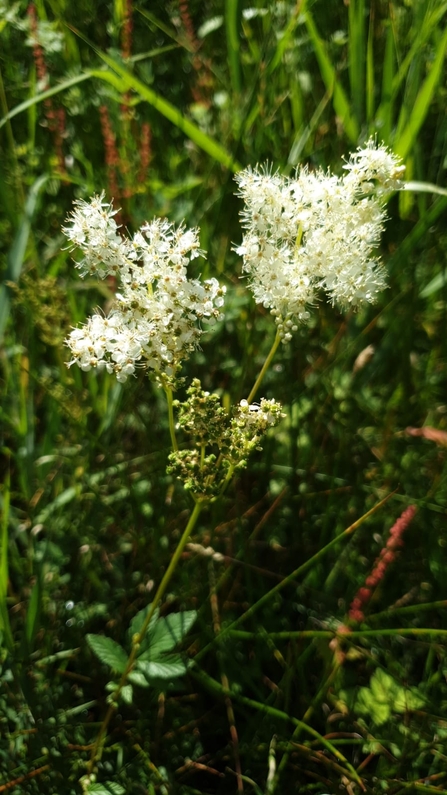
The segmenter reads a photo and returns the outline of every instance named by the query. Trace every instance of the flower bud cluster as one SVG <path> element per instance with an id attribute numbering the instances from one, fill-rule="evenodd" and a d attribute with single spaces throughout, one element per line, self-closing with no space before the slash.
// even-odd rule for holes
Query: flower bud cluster
<path id="1" fill-rule="evenodd" d="M 261 450 L 260 443 L 263 436 L 269 428 L 274 427 L 285 416 L 282 410 L 282 406 L 273 399 L 269 400 L 262 398 L 259 404 L 249 404 L 246 400 L 242 400 L 236 409 L 235 413 L 231 420 L 228 436 L 229 443 L 226 452 L 228 459 L 234 463 L 238 469 L 246 466 L 246 459 L 253 450 Z"/>
<path id="2" fill-rule="evenodd" d="M 299 169 L 292 179 L 272 172 L 267 168 L 245 169 L 235 176 L 245 206 L 242 215 L 242 224 L 246 231 L 241 245 L 234 250 L 243 257 L 243 270 L 248 276 L 255 300 L 272 311 L 284 342 L 289 341 L 299 322 L 309 318 L 308 305 L 314 303 L 321 289 L 326 291 L 331 301 L 345 308 L 355 308 L 366 302 L 373 302 L 385 285 L 385 272 L 373 252 L 379 241 L 386 210 L 377 197 L 403 186 L 399 179 L 403 169 L 397 157 L 382 146 L 377 147 L 372 140 L 353 154 L 344 168 L 346 173 L 339 177 L 323 171 L 310 172 L 307 168 Z"/>
<path id="3" fill-rule="evenodd" d="M 259 406 L 242 400 L 232 417 L 222 408 L 218 396 L 202 390 L 199 379 L 195 379 L 187 391 L 188 397 L 184 403 L 174 402 L 179 411 L 178 425 L 192 438 L 193 444 L 190 448 L 173 452 L 169 457 L 170 464 L 167 471 L 183 482 L 185 488 L 193 492 L 197 498 L 211 498 L 219 495 L 233 472 L 246 467 L 248 455 L 255 449 L 259 449 L 262 437 L 270 427 L 276 426 L 284 415 L 281 406 L 273 400 L 262 399 Z"/>
<path id="4" fill-rule="evenodd" d="M 158 380 L 174 382 L 182 360 L 196 348 L 202 332 L 199 323 L 212 323 L 220 319 L 225 290 L 214 278 L 202 282 L 187 278 L 187 267 L 190 261 L 204 253 L 199 249 L 198 231 L 181 226 L 176 228 L 166 220 L 156 219 L 145 225 L 131 238 L 120 236 L 114 217 L 116 213 L 101 193 L 88 202 L 78 201 L 64 232 L 74 247 L 81 248 L 84 256 L 77 266 L 83 275 L 95 275 L 103 279 L 108 276 L 116 276 L 119 291 L 112 309 L 107 317 L 98 313 L 92 316 L 83 327 L 73 330 L 66 341 L 73 357 L 68 366 L 77 363 L 84 371 L 92 368 L 105 369 L 116 376 L 123 383 L 139 364 L 150 369 Z"/>

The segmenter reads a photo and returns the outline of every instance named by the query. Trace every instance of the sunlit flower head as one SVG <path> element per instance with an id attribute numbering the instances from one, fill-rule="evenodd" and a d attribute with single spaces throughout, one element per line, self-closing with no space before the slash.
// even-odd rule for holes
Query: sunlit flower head
<path id="1" fill-rule="evenodd" d="M 274 316 L 283 340 L 288 341 L 299 323 L 309 318 L 309 306 L 316 302 L 321 290 L 325 290 L 331 301 L 345 308 L 356 308 L 365 303 L 374 302 L 386 285 L 384 270 L 374 252 L 379 242 L 385 216 L 385 209 L 378 196 L 402 186 L 398 178 L 403 173 L 398 158 L 384 147 L 377 147 L 370 141 L 350 157 L 342 177 L 319 170 L 311 173 L 306 167 L 299 169 L 291 179 L 270 171 L 268 167 L 248 168 L 235 175 L 244 204 L 241 219 L 245 231 L 242 242 L 235 250 L 243 259 L 243 272 L 248 275 L 250 287 L 257 303 L 263 304 Z"/>
<path id="2" fill-rule="evenodd" d="M 191 260 L 204 253 L 200 250 L 197 230 L 174 226 L 166 220 L 156 219 L 146 224 L 131 238 L 119 234 L 114 218 L 115 212 L 102 193 L 87 202 L 79 200 L 64 231 L 74 248 L 80 248 L 84 256 L 78 265 L 82 275 L 116 276 L 118 290 L 113 307 L 106 318 L 97 313 L 79 329 L 74 329 L 66 340 L 73 357 L 68 366 L 76 363 L 83 369 L 105 369 L 123 383 L 140 366 L 148 368 L 162 381 L 175 379 L 182 362 L 196 347 L 203 331 L 202 324 L 212 323 L 221 318 L 225 289 L 214 278 L 203 281 L 188 279 L 187 268 Z"/>

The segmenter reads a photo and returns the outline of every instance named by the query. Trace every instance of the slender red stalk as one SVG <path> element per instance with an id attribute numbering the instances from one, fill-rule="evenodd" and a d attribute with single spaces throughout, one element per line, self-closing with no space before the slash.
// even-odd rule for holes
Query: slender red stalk
<path id="1" fill-rule="evenodd" d="M 121 40 L 121 52 L 123 59 L 127 59 L 131 56 L 132 48 L 133 18 L 132 20 L 132 0 L 125 0 L 124 19 Z"/>
<path id="2" fill-rule="evenodd" d="M 54 140 L 57 157 L 61 174 L 65 173 L 65 160 L 63 150 L 63 143 L 66 133 L 66 117 L 64 108 L 61 107 L 56 110 L 56 125 L 54 133 Z"/>
<path id="3" fill-rule="evenodd" d="M 66 133 L 65 116 L 65 112 L 63 108 L 55 110 L 51 98 L 48 98 L 43 101 L 44 112 L 49 130 L 52 134 L 60 172 L 65 173 L 65 160 L 63 152 L 63 142 Z M 50 86 L 49 75 L 45 59 L 44 51 L 39 42 L 38 17 L 35 5 L 32 1 L 28 6 L 27 13 L 30 24 L 30 29 L 33 40 L 33 56 L 40 90 L 45 92 Z"/>
<path id="4" fill-rule="evenodd" d="M 124 16 L 121 39 L 121 53 L 123 60 L 128 60 L 132 52 L 132 43 L 133 23 L 132 12 L 133 14 L 132 4 L 132 0 L 125 0 Z M 123 100 L 120 105 L 120 109 L 121 117 L 125 123 L 131 119 L 130 107 L 131 91 L 127 91 L 123 96 Z M 122 161 L 120 163 L 122 173 L 127 173 L 126 166 L 128 164 Z M 123 189 L 123 197 L 130 191 Z"/>
<path id="5" fill-rule="evenodd" d="M 142 124 L 139 155 L 140 155 L 140 164 L 138 176 L 138 182 L 143 183 L 145 182 L 147 175 L 148 168 L 152 158 L 152 150 L 151 146 L 152 138 L 152 131 L 149 123 L 146 122 Z"/>
<path id="6" fill-rule="evenodd" d="M 197 83 L 191 89 L 192 95 L 195 103 L 204 105 L 208 107 L 210 103 L 207 97 L 212 82 L 210 63 L 200 57 L 199 52 L 201 44 L 197 37 L 189 9 L 188 0 L 179 0 L 179 7 L 180 15 L 187 40 L 193 53 L 192 64 L 197 76 Z"/>
<path id="7" fill-rule="evenodd" d="M 370 575 L 366 578 L 364 586 L 360 587 L 350 606 L 349 615 L 349 620 L 356 622 L 360 622 L 364 620 L 364 608 L 371 598 L 373 591 L 384 577 L 389 565 L 395 561 L 398 548 L 403 546 L 404 542 L 402 536 L 408 526 L 414 517 L 417 510 L 416 506 L 412 505 L 407 508 L 391 528 L 388 540 L 375 562 L 374 567 Z"/>
<path id="8" fill-rule="evenodd" d="M 115 135 L 111 125 L 107 107 L 106 105 L 101 105 L 99 109 L 101 124 L 101 129 L 104 143 L 105 153 L 105 160 L 107 169 L 108 187 L 111 198 L 118 199 L 120 195 L 117 180 L 117 169 L 119 162 L 119 157 L 117 148 Z"/>
<path id="9" fill-rule="evenodd" d="M 180 0 L 179 5 L 179 9 L 182 22 L 189 43 L 194 51 L 195 53 L 199 49 L 200 45 L 196 35 L 194 27 L 189 10 L 188 0 Z"/>

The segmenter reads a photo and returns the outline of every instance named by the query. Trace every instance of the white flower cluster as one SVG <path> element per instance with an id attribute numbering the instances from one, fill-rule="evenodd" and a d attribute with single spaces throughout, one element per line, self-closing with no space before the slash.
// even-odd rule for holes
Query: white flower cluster
<path id="1" fill-rule="evenodd" d="M 273 399 L 269 400 L 262 398 L 260 404 L 249 404 L 246 399 L 241 400 L 237 409 L 237 413 L 236 417 L 238 425 L 247 429 L 252 428 L 257 428 L 262 427 L 264 431 L 270 426 L 274 426 L 278 421 L 278 416 L 286 416 L 281 413 L 282 407 Z"/>
<path id="2" fill-rule="evenodd" d="M 241 400 L 231 421 L 229 436 L 231 442 L 230 449 L 230 457 L 245 464 L 244 459 L 255 449 L 261 449 L 259 445 L 263 435 L 272 427 L 278 424 L 285 415 L 282 411 L 282 406 L 273 399 L 269 400 L 262 397 L 260 404 L 249 404 L 247 400 Z"/>
<path id="3" fill-rule="evenodd" d="M 94 274 L 102 278 L 111 275 L 117 277 L 119 288 L 113 308 L 107 317 L 99 313 L 92 316 L 85 325 L 72 331 L 66 341 L 73 357 L 68 366 L 77 363 L 84 371 L 93 368 L 104 369 L 116 375 L 118 381 L 123 382 L 133 373 L 138 364 L 152 369 L 160 380 L 174 379 L 184 358 L 197 346 L 202 331 L 198 323 L 212 323 L 221 318 L 220 308 L 223 304 L 225 289 L 214 278 L 203 282 L 187 279 L 187 264 L 202 253 L 199 247 L 198 234 L 196 229 L 176 228 L 166 220 L 156 219 L 142 227 L 132 238 L 121 237 L 114 219 L 115 213 L 103 195 L 92 198 L 90 202 L 78 201 L 64 232 L 73 245 L 83 251 L 84 257 L 78 265 L 83 275 Z"/>
<path id="4" fill-rule="evenodd" d="M 332 301 L 344 307 L 357 307 L 365 302 L 373 302 L 379 291 L 385 287 L 385 275 L 382 267 L 372 254 L 379 241 L 386 211 L 377 197 L 401 186 L 399 178 L 403 170 L 397 157 L 382 146 L 377 147 L 372 140 L 353 154 L 344 168 L 346 172 L 341 178 L 322 171 L 311 172 L 306 168 L 299 169 L 292 179 L 266 169 L 246 169 L 235 176 L 245 205 L 242 215 L 242 224 L 246 231 L 242 243 L 235 251 L 243 257 L 243 271 L 247 273 L 256 302 L 261 303 L 274 315 L 283 341 L 289 341 L 299 322 L 308 318 L 307 305 L 315 302 L 320 289 L 325 289 Z"/>

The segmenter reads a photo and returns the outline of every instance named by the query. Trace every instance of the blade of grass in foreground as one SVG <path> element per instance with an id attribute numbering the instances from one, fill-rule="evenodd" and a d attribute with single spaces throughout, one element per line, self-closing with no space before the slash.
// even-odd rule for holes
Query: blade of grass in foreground
<path id="1" fill-rule="evenodd" d="M 91 72 L 83 72 L 83 73 L 60 83 L 53 87 L 43 92 L 34 95 L 25 101 L 19 104 L 0 119 L 0 128 L 4 126 L 8 121 L 23 112 L 27 110 L 34 105 L 44 101 L 44 100 L 64 91 L 71 87 L 91 78 L 94 74 Z"/>
<path id="2" fill-rule="evenodd" d="M 227 0 L 225 7 L 225 21 L 227 44 L 228 61 L 232 86 L 234 94 L 238 96 L 241 90 L 240 46 L 239 34 L 240 16 L 240 4 L 239 0 Z"/>
<path id="3" fill-rule="evenodd" d="M 286 586 L 292 582 L 300 575 L 307 571 L 311 566 L 344 538 L 350 535 L 368 518 L 383 506 L 396 492 L 391 492 L 356 521 L 322 548 L 304 563 L 288 575 L 280 582 L 264 595 L 233 622 L 223 629 L 219 636 L 219 641 L 226 635 L 236 628 L 250 617 L 254 615 L 261 607 Z M 202 658 L 209 649 L 214 645 L 214 641 L 212 641 L 200 651 L 199 651 L 195 658 L 197 661 Z"/>
<path id="4" fill-rule="evenodd" d="M 367 629 L 363 630 L 348 630 L 344 628 L 343 632 L 338 633 L 337 630 L 312 630 L 272 632 L 268 633 L 268 638 L 272 640 L 293 640 L 323 638 L 330 639 L 336 637 L 344 639 L 356 638 L 383 637 L 409 637 L 420 638 L 425 636 L 434 638 L 447 636 L 447 629 L 419 628 L 399 628 L 371 630 Z M 242 640 L 255 640 L 259 637 L 259 633 L 240 630 L 229 630 L 230 636 Z"/>
<path id="5" fill-rule="evenodd" d="M 437 30 L 442 18 L 447 13 L 447 2 L 443 2 L 442 5 L 432 11 L 427 8 L 427 12 L 421 27 L 417 26 L 417 32 L 414 40 L 406 55 L 400 63 L 396 74 L 392 82 L 392 88 L 393 96 L 396 96 L 401 85 L 412 65 L 417 54 L 424 46 L 427 40 L 432 33 Z"/>
<path id="6" fill-rule="evenodd" d="M 404 159 L 410 151 L 415 141 L 421 127 L 426 117 L 436 89 L 441 77 L 444 63 L 447 46 L 447 28 L 446 28 L 437 48 L 436 56 L 430 67 L 428 75 L 420 89 L 413 107 L 410 117 L 406 121 L 403 131 L 394 143 L 395 152 Z"/>
<path id="7" fill-rule="evenodd" d="M 371 9 L 370 21 L 366 52 L 366 119 L 369 125 L 373 119 L 374 113 L 375 80 L 374 59 L 374 19 L 373 12 Z"/>
<path id="8" fill-rule="evenodd" d="M 7 258 L 7 269 L 5 281 L 14 282 L 16 283 L 19 279 L 23 264 L 31 228 L 31 223 L 36 210 L 37 202 L 40 191 L 48 179 L 48 175 L 41 175 L 32 186 L 26 199 L 23 217 L 21 221 L 14 241 Z M 2 339 L 10 311 L 10 297 L 8 287 L 4 283 L 0 288 L 0 340 Z"/>
<path id="9" fill-rule="evenodd" d="M 191 141 L 225 167 L 233 171 L 238 171 L 241 167 L 227 150 L 188 119 L 182 115 L 177 108 L 146 85 L 121 64 L 116 61 L 108 54 L 100 50 L 74 28 L 69 28 L 84 40 L 110 69 L 121 77 L 126 90 L 133 90 L 145 101 L 182 131 Z M 101 72 L 96 72 L 96 77 L 107 80 L 106 74 L 102 77 Z"/>
<path id="10" fill-rule="evenodd" d="M 390 146 L 393 123 L 393 101 L 392 84 L 395 71 L 395 44 L 392 26 L 389 26 L 386 34 L 385 51 L 383 59 L 382 80 L 381 102 L 376 115 L 376 125 L 380 130 L 380 135 L 383 141 Z"/>
<path id="11" fill-rule="evenodd" d="M 349 51 L 349 72 L 353 110 L 359 125 L 362 123 L 363 117 L 364 96 L 365 46 L 365 4 L 364 0 L 350 0 L 348 7 L 349 29 L 348 43 Z"/>
<path id="12" fill-rule="evenodd" d="M 346 95 L 337 77 L 336 71 L 329 58 L 323 41 L 320 37 L 312 17 L 307 7 L 304 12 L 304 16 L 307 29 L 314 48 L 315 55 L 319 64 L 321 74 L 327 89 L 332 95 L 334 108 L 343 123 L 346 133 L 351 142 L 357 144 L 359 132 L 357 123 L 351 112 L 350 104 Z"/>
<path id="13" fill-rule="evenodd" d="M 328 740 L 310 726 L 291 715 L 290 715 L 267 704 L 259 702 L 241 695 L 235 691 L 226 690 L 221 684 L 212 678 L 202 670 L 192 669 L 191 673 L 196 678 L 208 689 L 219 695 L 231 697 L 235 701 L 272 717 L 292 724 L 301 729 L 306 733 L 316 739 L 345 766 L 345 774 L 358 783 L 364 789 L 363 783 L 358 774 L 343 754 Z"/>
<path id="14" fill-rule="evenodd" d="M 396 268 L 401 267 L 402 263 L 406 263 L 410 254 L 423 239 L 427 231 L 437 220 L 447 207 L 447 198 L 443 196 L 436 200 L 426 213 L 420 218 L 416 225 L 409 233 L 389 259 L 387 264 L 390 275 L 394 273 Z"/>
<path id="15" fill-rule="evenodd" d="M 0 626 L 5 640 L 6 646 L 11 653 L 13 649 L 13 638 L 8 615 L 6 601 L 8 577 L 8 527 L 9 515 L 10 493 L 10 476 L 8 471 L 3 487 L 1 534 L 0 559 Z"/>

